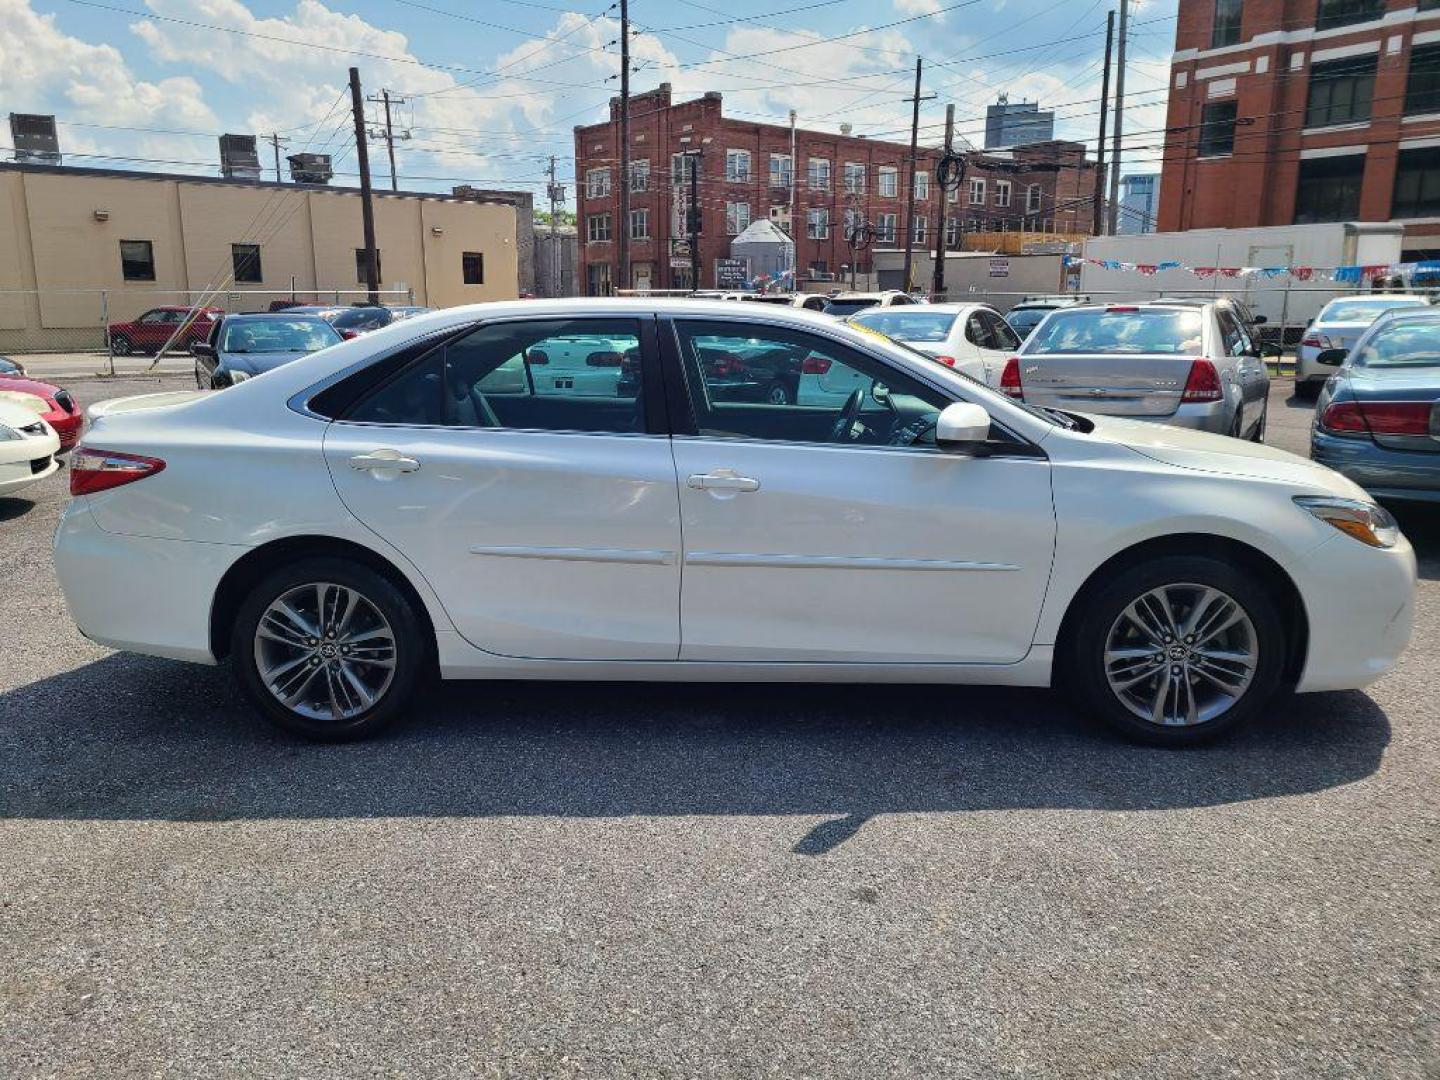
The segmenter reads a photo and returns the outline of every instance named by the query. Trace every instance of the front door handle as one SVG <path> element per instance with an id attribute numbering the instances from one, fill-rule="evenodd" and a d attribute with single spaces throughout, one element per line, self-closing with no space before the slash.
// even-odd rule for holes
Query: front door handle
<path id="1" fill-rule="evenodd" d="M 687 479 L 687 486 L 693 489 L 735 492 L 753 492 L 759 490 L 761 485 L 759 480 L 742 476 L 729 469 L 720 469 L 707 473 L 690 475 Z"/>
<path id="2" fill-rule="evenodd" d="M 392 449 L 379 449 L 369 453 L 353 456 L 349 460 L 350 467 L 360 471 L 390 471 L 402 473 L 410 473 L 419 470 L 421 466 L 418 460 L 403 455 L 400 451 Z"/>

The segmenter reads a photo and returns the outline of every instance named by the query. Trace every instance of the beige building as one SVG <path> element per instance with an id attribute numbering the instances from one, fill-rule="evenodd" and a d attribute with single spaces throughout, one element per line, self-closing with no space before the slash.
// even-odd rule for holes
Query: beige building
<path id="1" fill-rule="evenodd" d="M 0 164 L 0 352 L 45 346 L 48 339 L 67 349 L 103 342 L 102 322 L 130 319 L 154 305 L 186 303 L 186 295 L 219 288 L 217 304 L 235 310 L 264 309 L 267 299 L 296 295 L 304 299 L 346 289 L 342 302 L 353 302 L 364 285 L 361 201 L 356 189 L 36 165 Z M 413 303 L 437 307 L 514 298 L 520 290 L 517 238 L 517 206 L 503 197 L 377 192 L 374 203 L 382 288 L 392 304 L 413 293 Z"/>

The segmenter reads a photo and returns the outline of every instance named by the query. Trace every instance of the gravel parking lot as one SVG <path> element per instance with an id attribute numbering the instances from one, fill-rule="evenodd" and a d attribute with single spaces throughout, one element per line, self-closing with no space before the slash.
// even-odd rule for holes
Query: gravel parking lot
<path id="1" fill-rule="evenodd" d="M 1439 773 L 1440 523 L 1411 514 L 1402 521 L 1422 552 L 1417 636 L 1401 667 L 1368 691 L 1295 698 L 1256 729 L 1214 748 L 1179 753 L 1128 746 L 1074 716 L 1049 692 L 899 687 L 453 684 L 433 691 L 413 722 L 374 744 L 318 748 L 274 734 L 244 707 L 226 672 L 113 653 L 82 640 L 67 618 L 52 574 L 49 539 L 66 494 L 63 474 L 0 507 L 0 1075 L 7 1077 L 736 1076 L 877 1077 L 1440 1076 Z M 1310 410 L 1276 382 L 1269 441 L 1304 453 Z M 81 401 L 186 385 L 183 373 L 157 379 L 67 380 Z"/>

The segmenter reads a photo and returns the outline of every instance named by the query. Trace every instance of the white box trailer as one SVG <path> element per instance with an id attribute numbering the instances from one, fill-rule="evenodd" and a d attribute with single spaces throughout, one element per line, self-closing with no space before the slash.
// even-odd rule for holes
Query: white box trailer
<path id="1" fill-rule="evenodd" d="M 1403 225 L 1396 223 L 1337 223 L 1232 229 L 1204 229 L 1182 232 L 1088 238 L 1083 247 L 1086 259 L 1104 259 L 1150 266 L 1173 260 L 1192 267 L 1318 267 L 1390 265 L 1402 262 Z M 1200 278 L 1184 270 L 1165 270 L 1148 277 L 1132 271 L 1109 270 L 1086 262 L 1080 269 L 1079 291 L 1097 300 L 1152 299 L 1168 295 L 1234 295 L 1243 300 L 1274 329 L 1284 325 L 1292 328 L 1287 340 L 1293 340 L 1329 299 L 1347 292 L 1370 291 L 1369 282 L 1356 286 L 1320 280 L 1302 281 L 1289 276 L 1270 278 L 1262 276 Z"/>

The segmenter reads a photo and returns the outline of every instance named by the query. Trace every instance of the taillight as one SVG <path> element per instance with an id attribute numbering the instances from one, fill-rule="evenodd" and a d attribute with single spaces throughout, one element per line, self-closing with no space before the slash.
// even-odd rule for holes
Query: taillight
<path id="1" fill-rule="evenodd" d="M 622 354 L 615 352 L 598 352 L 589 354 L 586 361 L 587 366 L 594 367 L 622 367 L 623 358 Z"/>
<path id="2" fill-rule="evenodd" d="M 832 360 L 815 354 L 811 354 L 804 359 L 801 370 L 802 374 L 823 375 L 829 372 L 832 366 Z"/>
<path id="3" fill-rule="evenodd" d="M 1107 313 L 1138 313 L 1141 309 L 1136 306 L 1109 306 L 1105 309 Z"/>
<path id="4" fill-rule="evenodd" d="M 351 340 L 359 336 L 359 331 L 354 329 L 346 328 L 338 329 L 338 332 L 343 340 Z"/>
<path id="5" fill-rule="evenodd" d="M 957 362 L 954 357 L 943 355 L 937 355 L 932 358 L 937 362 L 948 367 L 955 367 Z"/>
<path id="6" fill-rule="evenodd" d="M 548 365 L 549 361 L 548 354 L 541 350 L 530 350 L 525 353 L 524 362 L 530 366 L 541 366 Z"/>
<path id="7" fill-rule="evenodd" d="M 1193 361 L 1180 403 L 1199 403 L 1217 401 L 1223 399 L 1223 391 L 1217 369 L 1211 360 L 1202 358 Z"/>
<path id="8" fill-rule="evenodd" d="M 1331 403 L 1320 416 L 1319 423 L 1324 430 L 1339 433 L 1414 436 L 1428 436 L 1432 403 L 1425 401 L 1345 401 Z"/>
<path id="9" fill-rule="evenodd" d="M 1011 356 L 1007 360 L 1000 379 L 1000 389 L 1002 393 L 1016 400 L 1023 400 L 1024 395 L 1020 369 L 1020 363 L 1018 357 Z"/>
<path id="10" fill-rule="evenodd" d="M 1305 347 L 1324 349 L 1329 349 L 1333 347 L 1331 340 L 1326 335 L 1313 333 L 1304 336 L 1301 341 L 1301 345 Z"/>
<path id="11" fill-rule="evenodd" d="M 96 493 L 146 478 L 163 470 L 166 462 L 157 458 L 86 447 L 82 445 L 76 449 L 70 463 L 70 494 L 74 496 Z"/>

